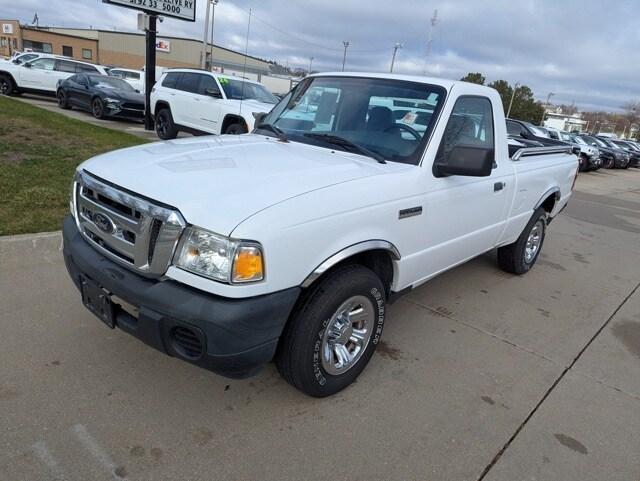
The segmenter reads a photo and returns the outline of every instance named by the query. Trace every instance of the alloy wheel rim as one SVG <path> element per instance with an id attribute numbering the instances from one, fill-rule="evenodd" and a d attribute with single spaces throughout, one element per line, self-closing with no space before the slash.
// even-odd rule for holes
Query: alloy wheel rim
<path id="1" fill-rule="evenodd" d="M 526 243 L 524 255 L 524 259 L 527 264 L 530 264 L 535 258 L 539 250 L 542 240 L 542 236 L 544 229 L 543 222 L 542 220 L 538 220 L 530 232 Z"/>
<path id="2" fill-rule="evenodd" d="M 2 95 L 7 95 L 9 91 L 9 82 L 5 79 L 0 79 L 0 93 L 4 94 Z"/>
<path id="3" fill-rule="evenodd" d="M 321 350 L 321 362 L 324 369 L 329 375 L 341 375 L 357 364 L 366 350 L 372 335 L 374 327 L 375 311 L 373 304 L 370 299 L 361 295 L 349 298 L 338 308 L 329 321 L 323 335 Z"/>
<path id="4" fill-rule="evenodd" d="M 93 108 L 94 115 L 99 118 L 102 114 L 102 109 L 100 104 L 99 101 L 94 101 Z"/>

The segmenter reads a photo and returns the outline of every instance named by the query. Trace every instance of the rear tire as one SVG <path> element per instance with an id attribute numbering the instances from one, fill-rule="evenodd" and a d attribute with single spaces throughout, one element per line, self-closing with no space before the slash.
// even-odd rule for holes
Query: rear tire
<path id="1" fill-rule="evenodd" d="M 11 77 L 7 75 L 0 75 L 0 95 L 6 95 L 8 96 L 13 94 L 15 90 L 15 85 Z"/>
<path id="2" fill-rule="evenodd" d="M 162 108 L 162 109 L 158 111 L 155 117 L 155 125 L 156 133 L 160 139 L 165 140 L 175 139 L 178 134 L 178 130 L 174 122 L 170 109 L 166 108 Z"/>
<path id="3" fill-rule="evenodd" d="M 245 125 L 241 123 L 234 123 L 230 125 L 229 125 L 225 131 L 224 134 L 229 135 L 237 135 L 246 134 L 248 131 L 246 125 Z"/>
<path id="4" fill-rule="evenodd" d="M 544 208 L 540 207 L 534 213 L 532 217 L 517 240 L 513 243 L 499 248 L 497 253 L 499 267 L 503 270 L 512 274 L 521 275 L 529 271 L 533 266 L 537 260 L 543 245 L 545 235 L 548 215 Z"/>
<path id="5" fill-rule="evenodd" d="M 301 302 L 290 319 L 281 338 L 276 360 L 278 369 L 284 379 L 302 392 L 315 397 L 325 397 L 336 393 L 353 383 L 368 363 L 380 339 L 384 323 L 385 311 L 385 291 L 382 282 L 373 271 L 358 265 L 348 265 L 337 269 L 318 282 Z"/>

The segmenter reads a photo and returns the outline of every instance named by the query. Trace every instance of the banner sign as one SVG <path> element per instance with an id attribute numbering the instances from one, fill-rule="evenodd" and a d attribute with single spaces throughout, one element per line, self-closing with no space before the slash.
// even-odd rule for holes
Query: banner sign
<path id="1" fill-rule="evenodd" d="M 13 25 L 11 24 L 2 24 L 2 33 L 7 34 L 13 34 Z"/>
<path id="2" fill-rule="evenodd" d="M 196 13 L 196 0 L 104 0 L 102 2 L 143 11 L 148 14 L 152 14 L 194 22 Z"/>
<path id="3" fill-rule="evenodd" d="M 156 42 L 156 50 L 158 51 L 170 53 L 171 49 L 171 42 L 168 40 L 161 39 L 157 39 Z"/>

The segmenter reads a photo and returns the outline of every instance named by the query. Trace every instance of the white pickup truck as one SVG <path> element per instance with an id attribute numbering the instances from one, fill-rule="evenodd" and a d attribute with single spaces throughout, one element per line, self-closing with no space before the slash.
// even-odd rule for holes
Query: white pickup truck
<path id="1" fill-rule="evenodd" d="M 388 74 L 329 73 L 306 77 L 246 136 L 200 137 L 150 144 L 100 155 L 79 165 L 73 183 L 70 210 L 64 224 L 64 257 L 70 276 L 81 291 L 84 304 L 110 327 L 117 327 L 168 354 L 232 378 L 248 377 L 274 358 L 283 378 L 302 391 L 321 398 L 347 387 L 363 371 L 381 338 L 387 302 L 443 272 L 495 248 L 500 267 L 513 274 L 525 274 L 538 259 L 549 222 L 567 205 L 579 164 L 569 147 L 522 149 L 509 158 L 503 105 L 496 90 L 468 83 Z M 388 104 L 421 112 L 420 131 L 412 126 L 418 115 L 394 115 Z M 314 93 L 314 108 L 305 96 Z"/>

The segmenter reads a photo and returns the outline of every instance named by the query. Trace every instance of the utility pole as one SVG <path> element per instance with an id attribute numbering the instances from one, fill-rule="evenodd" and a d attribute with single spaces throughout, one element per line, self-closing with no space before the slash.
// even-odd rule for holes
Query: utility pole
<path id="1" fill-rule="evenodd" d="M 309 68 L 309 72 L 308 70 L 309 75 L 311 74 L 312 70 L 312 65 L 314 58 L 313 56 L 310 57 Z"/>
<path id="2" fill-rule="evenodd" d="M 350 42 L 348 41 L 343 41 L 344 50 L 342 67 L 342 71 L 346 70 L 345 69 L 346 60 L 347 50 L 350 45 Z"/>
<path id="3" fill-rule="evenodd" d="M 519 82 L 516 82 L 514 86 L 508 109 L 506 117 L 509 118 L 510 116 L 511 109 L 514 101 L 514 99 L 516 92 L 520 85 Z"/>
<path id="4" fill-rule="evenodd" d="M 394 45 L 392 58 L 390 68 L 390 73 L 392 73 L 394 68 L 395 60 L 397 52 L 398 49 L 403 48 L 403 44 L 399 43 L 397 43 Z"/>
<path id="5" fill-rule="evenodd" d="M 546 113 L 546 108 L 548 108 L 550 100 L 551 97 L 555 95 L 553 92 L 549 92 L 545 102 L 542 116 L 541 120 L 540 125 L 543 126 Z"/>
<path id="6" fill-rule="evenodd" d="M 148 26 L 146 30 L 146 39 L 145 86 L 145 130 L 153 130 L 154 126 L 153 117 L 151 110 L 151 105 L 150 98 L 152 89 L 151 87 L 155 84 L 156 58 L 157 15 L 150 15 L 148 17 Z"/>
<path id="7" fill-rule="evenodd" d="M 433 39 L 433 33 L 434 29 L 438 22 L 438 10 L 435 8 L 433 16 L 430 21 L 431 27 L 429 30 L 427 45 L 427 51 L 425 61 L 425 67 L 422 74 L 426 75 L 426 66 L 428 59 L 431 55 Z"/>
<path id="8" fill-rule="evenodd" d="M 211 0 L 212 2 L 211 28 L 210 45 L 210 54 L 209 56 L 210 60 L 210 64 L 211 70 L 213 67 L 213 52 L 214 48 L 213 44 L 214 40 L 214 34 L 215 12 L 215 8 L 218 4 L 220 0 Z"/>
<path id="9" fill-rule="evenodd" d="M 204 34 L 202 46 L 201 57 L 201 68 L 204 69 L 206 68 L 206 58 L 208 35 L 209 21 L 210 17 L 211 7 L 211 0 L 206 0 L 206 12 L 204 26 Z"/>

